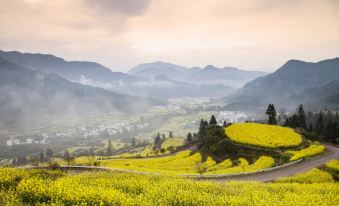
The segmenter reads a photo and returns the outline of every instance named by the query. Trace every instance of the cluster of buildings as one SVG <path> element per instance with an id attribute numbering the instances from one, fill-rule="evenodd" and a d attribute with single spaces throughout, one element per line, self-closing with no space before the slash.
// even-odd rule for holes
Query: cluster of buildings
<path id="1" fill-rule="evenodd" d="M 6 143 L 7 146 L 20 145 L 37 144 L 46 144 L 46 138 L 48 138 L 49 137 L 45 134 L 41 135 L 43 136 L 34 137 L 28 136 L 30 137 L 18 137 L 10 139 L 7 140 Z"/>
<path id="2" fill-rule="evenodd" d="M 248 113 L 232 111 L 221 111 L 216 117 L 217 121 L 221 124 L 223 124 L 224 119 L 227 123 L 233 122 L 231 123 L 234 123 L 249 121 L 254 121 L 253 116 L 249 115 Z"/>

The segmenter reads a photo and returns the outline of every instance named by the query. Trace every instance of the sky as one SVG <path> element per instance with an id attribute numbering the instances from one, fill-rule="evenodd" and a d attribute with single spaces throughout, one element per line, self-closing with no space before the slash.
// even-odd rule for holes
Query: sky
<path id="1" fill-rule="evenodd" d="M 33 53 L 50 53 L 68 60 L 79 60 L 94 61 L 104 65 L 115 71 L 126 71 L 138 64 L 156 61 L 165 61 L 189 67 L 197 66 L 202 67 L 212 64 L 219 67 L 232 66 L 247 70 L 274 71 L 290 59 L 296 59 L 314 62 L 339 56 L 339 0 L 244 0 L 240 1 L 228 0 L 0 0 L 0 49 L 8 51 L 14 50 Z"/>

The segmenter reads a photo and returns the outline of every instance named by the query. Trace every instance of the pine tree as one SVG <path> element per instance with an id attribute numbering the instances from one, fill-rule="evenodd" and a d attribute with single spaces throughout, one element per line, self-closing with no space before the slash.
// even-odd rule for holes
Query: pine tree
<path id="1" fill-rule="evenodd" d="M 169 133 L 169 138 L 173 138 L 173 135 L 171 130 Z"/>
<path id="2" fill-rule="evenodd" d="M 206 135 L 206 123 L 202 118 L 200 123 L 198 135 L 201 137 L 205 135 Z"/>
<path id="3" fill-rule="evenodd" d="M 290 127 L 290 121 L 289 123 L 290 119 L 291 118 L 286 118 L 284 125 L 286 127 Z"/>
<path id="4" fill-rule="evenodd" d="M 214 115 L 212 115 L 210 121 L 209 120 L 209 125 L 217 125 L 217 121 Z"/>
<path id="5" fill-rule="evenodd" d="M 303 109 L 303 105 L 301 104 L 298 109 L 298 126 L 302 128 L 306 129 L 306 117 L 305 113 Z"/>
<path id="6" fill-rule="evenodd" d="M 332 120 L 329 120 L 326 126 L 326 140 L 329 142 L 334 142 L 334 141 L 336 138 L 336 127 L 337 125 L 332 123 Z"/>
<path id="7" fill-rule="evenodd" d="M 189 132 L 187 135 L 187 142 L 190 143 L 191 143 L 192 139 L 192 134 Z"/>
<path id="8" fill-rule="evenodd" d="M 299 120 L 297 115 L 295 113 L 292 117 L 291 123 L 290 123 L 292 128 L 294 128 L 298 127 L 299 123 Z"/>
<path id="9" fill-rule="evenodd" d="M 269 104 L 269 105 L 265 113 L 266 114 L 269 116 L 268 123 L 268 124 L 272 125 L 276 125 L 277 124 L 276 115 L 276 111 L 274 105 L 275 104 Z"/>
<path id="10" fill-rule="evenodd" d="M 156 147 L 160 145 L 161 143 L 160 133 L 158 133 L 154 141 L 154 147 Z"/>
<path id="11" fill-rule="evenodd" d="M 323 134 L 324 130 L 324 122 L 322 112 L 320 112 L 319 115 L 315 128 L 316 132 L 319 134 Z"/>
<path id="12" fill-rule="evenodd" d="M 227 125 L 227 123 L 225 119 L 223 122 L 223 127 L 226 127 Z"/>
<path id="13" fill-rule="evenodd" d="M 112 155 L 112 143 L 111 138 L 108 142 L 107 151 L 107 155 L 110 156 Z"/>

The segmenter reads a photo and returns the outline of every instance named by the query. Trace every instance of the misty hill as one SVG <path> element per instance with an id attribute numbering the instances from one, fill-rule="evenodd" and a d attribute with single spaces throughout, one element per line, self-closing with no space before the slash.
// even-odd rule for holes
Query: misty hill
<path id="1" fill-rule="evenodd" d="M 151 97 L 165 100 L 171 98 L 196 97 L 220 97 L 228 94 L 234 91 L 234 88 L 221 84 L 198 84 L 176 81 L 169 78 L 165 75 L 158 75 L 153 78 L 143 82 L 137 82 L 133 84 L 126 85 L 124 89 L 125 91 L 128 90 L 128 92 L 133 94 Z"/>
<path id="2" fill-rule="evenodd" d="M 313 63 L 296 60 L 291 60 L 286 63 L 274 73 L 258 78 L 248 83 L 242 88 L 224 99 L 228 102 L 251 102 L 251 104 L 265 105 L 269 103 L 274 103 L 282 105 L 285 103 L 291 102 L 294 95 L 306 89 L 323 86 L 339 78 L 339 58 L 335 58 Z M 306 99 L 299 99 L 295 98 L 296 101 L 300 101 L 300 104 L 308 100 Z"/>
<path id="3" fill-rule="evenodd" d="M 10 51 L 8 52 L 0 50 L 0 57 L 1 57 L 16 64 L 33 70 L 37 70 L 50 73 L 55 73 L 71 81 L 79 82 L 84 81 L 92 81 L 104 83 L 115 83 L 120 81 L 127 82 L 136 80 L 136 78 L 127 74 L 120 72 L 113 72 L 109 69 L 99 64 L 94 62 L 80 61 L 65 61 L 64 59 L 48 54 L 41 54 L 23 53 L 15 51 Z"/>
<path id="4" fill-rule="evenodd" d="M 116 93 L 99 88 L 83 85 L 69 81 L 56 74 L 36 71 L 19 66 L 0 57 L 0 125 L 5 126 L 15 124 L 19 124 L 21 119 L 23 121 L 28 121 L 48 115 L 52 117 L 56 117 L 65 115 L 72 116 L 84 116 L 106 114 L 117 112 L 121 113 L 145 110 L 149 106 L 158 103 L 149 99 L 124 95 Z"/>
<path id="5" fill-rule="evenodd" d="M 296 94 L 292 95 L 291 100 L 291 101 L 298 102 L 302 102 L 306 103 L 309 107 L 311 107 L 315 109 L 323 109 L 326 107 L 329 109 L 338 109 L 339 107 L 339 79 L 338 79 L 329 83 L 324 86 L 311 88 L 304 90 Z"/>
<path id="6" fill-rule="evenodd" d="M 154 62 L 152 63 L 141 64 L 131 69 L 128 73 L 135 76 L 153 78 L 159 75 L 164 75 L 173 80 L 184 82 L 204 84 L 222 84 L 234 87 L 238 87 L 260 76 L 268 74 L 264 72 L 252 71 L 246 71 L 231 67 L 219 68 L 209 65 L 204 68 L 195 67 L 191 68 L 187 68 L 182 66 L 169 63 L 161 62 Z"/>
<path id="7" fill-rule="evenodd" d="M 163 99 L 183 97 L 194 97 L 209 96 L 213 97 L 226 95 L 233 91 L 231 87 L 219 84 L 215 82 L 212 84 L 204 84 L 203 82 L 195 83 L 182 82 L 175 79 L 175 73 L 179 74 L 185 71 L 189 71 L 185 68 L 171 64 L 170 70 L 167 66 L 163 67 L 161 72 L 159 72 L 148 70 L 153 76 L 147 75 L 138 77 L 120 72 L 113 72 L 109 69 L 97 63 L 80 61 L 65 61 L 64 59 L 48 54 L 40 54 L 22 53 L 14 51 L 10 52 L 0 51 L 0 57 L 26 68 L 46 73 L 53 73 L 58 74 L 67 80 L 91 86 L 100 87 L 105 89 L 120 93 Z M 150 67 L 145 64 L 146 69 Z M 168 73 L 164 71 L 168 69 Z M 158 66 L 164 64 L 160 63 Z M 142 71 L 142 65 L 140 69 Z"/>

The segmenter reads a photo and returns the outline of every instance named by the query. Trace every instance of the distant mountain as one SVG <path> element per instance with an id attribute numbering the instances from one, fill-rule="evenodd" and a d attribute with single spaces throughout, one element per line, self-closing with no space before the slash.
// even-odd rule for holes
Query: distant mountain
<path id="1" fill-rule="evenodd" d="M 290 101 L 295 102 L 301 102 L 315 109 L 323 109 L 326 107 L 329 109 L 333 109 L 338 110 L 339 108 L 339 79 L 337 79 L 323 86 L 311 88 L 302 91 L 298 93 L 291 96 Z"/>
<path id="2" fill-rule="evenodd" d="M 187 68 L 186 68 L 182 66 L 164 62 L 158 61 L 159 62 L 147 63 L 141 64 L 129 70 L 128 73 L 136 76 L 147 77 L 152 77 L 152 78 L 159 75 L 164 75 L 172 79 L 176 80 L 178 79 L 180 74 L 187 72 Z"/>
<path id="3" fill-rule="evenodd" d="M 192 74 L 188 77 L 188 81 L 193 82 L 215 82 L 237 87 L 242 86 L 246 83 L 253 80 L 258 77 L 266 75 L 268 73 L 257 71 L 247 71 L 241 70 L 237 68 L 231 67 L 218 68 L 213 66 L 214 65 L 209 65 L 204 68 L 199 70 L 198 70 Z"/>
<path id="4" fill-rule="evenodd" d="M 47 116 L 53 117 L 72 116 L 85 116 L 115 113 L 123 113 L 141 111 L 149 107 L 158 103 L 154 100 L 143 98 L 124 95 L 105 90 L 105 89 L 87 86 L 69 81 L 56 74 L 36 71 L 30 69 L 24 68 L 4 59 L 0 57 L 0 127 L 17 124 L 23 121 L 31 121 Z"/>
<path id="5" fill-rule="evenodd" d="M 209 65 L 204 68 L 194 67 L 189 69 L 185 67 L 169 63 L 161 62 L 154 62 L 152 63 L 142 64 L 135 67 L 131 69 L 128 73 L 135 76 L 153 78 L 159 75 L 164 75 L 173 80 L 184 82 L 192 83 L 205 84 L 223 84 L 229 86 L 235 87 L 239 87 L 252 80 L 260 76 L 268 74 L 264 72 L 252 71 L 246 71 L 231 67 L 219 68 Z"/>
<path id="6" fill-rule="evenodd" d="M 239 89 L 224 99 L 227 103 L 236 102 L 250 102 L 257 105 L 265 105 L 269 103 L 274 103 L 282 106 L 292 101 L 294 95 L 294 100 L 302 102 L 308 99 L 297 99 L 295 95 L 304 90 L 316 87 L 321 87 L 339 78 L 339 58 L 335 58 L 313 63 L 300 61 L 298 60 L 291 60 L 286 63 L 274 73 L 258 78 L 246 84 L 243 88 Z"/>
<path id="7" fill-rule="evenodd" d="M 8 51 L 8 52 L 0 50 L 0 57 L 1 57 L 16 64 L 33 70 L 37 70 L 50 73 L 55 73 L 71 81 L 79 82 L 84 81 L 89 81 L 105 83 L 109 83 L 126 82 L 135 81 L 137 78 L 121 72 L 113 72 L 109 69 L 99 64 L 94 62 L 80 61 L 65 61 L 64 59 L 48 54 L 41 54 L 23 53 L 15 51 Z"/>
<path id="8" fill-rule="evenodd" d="M 109 69 L 97 63 L 82 61 L 65 61 L 64 59 L 48 54 L 41 54 L 21 53 L 16 51 L 6 52 L 0 50 L 0 57 L 26 68 L 45 73 L 55 73 L 70 81 L 92 86 L 104 88 L 115 92 L 141 96 L 151 97 L 165 100 L 169 98 L 211 96 L 211 97 L 228 95 L 234 88 L 217 83 L 219 82 L 208 83 L 200 82 L 195 83 L 182 81 L 177 77 L 182 77 L 182 73 L 189 70 L 177 65 L 159 62 L 155 64 L 154 70 L 150 69 L 149 64 L 144 64 L 133 70 L 130 71 L 138 76 L 117 72 L 113 72 Z"/>
<path id="9" fill-rule="evenodd" d="M 137 82 L 133 84 L 126 85 L 126 89 L 125 87 L 124 90 L 129 90 L 129 93 L 132 93 L 144 96 L 148 96 L 151 97 L 165 100 L 171 98 L 196 97 L 220 97 L 228 94 L 235 90 L 234 88 L 221 84 L 198 84 L 176 81 L 169 78 L 165 75 L 158 75 L 153 78 L 143 82 Z"/>

